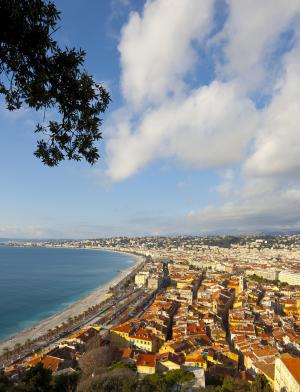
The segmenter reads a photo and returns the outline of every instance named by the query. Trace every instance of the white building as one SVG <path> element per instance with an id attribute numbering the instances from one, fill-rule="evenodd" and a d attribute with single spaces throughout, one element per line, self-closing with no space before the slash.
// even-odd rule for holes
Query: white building
<path id="1" fill-rule="evenodd" d="M 300 358 L 285 357 L 281 356 L 283 357 L 276 358 L 275 365 L 274 388 L 274 392 L 300 392 Z"/>
<path id="2" fill-rule="evenodd" d="M 295 272 L 287 270 L 284 270 L 279 273 L 279 281 L 288 283 L 290 285 L 300 285 L 300 273 Z"/>
<path id="3" fill-rule="evenodd" d="M 248 275 L 252 275 L 255 274 L 255 275 L 265 279 L 271 280 L 275 280 L 279 279 L 279 271 L 272 269 L 269 268 L 265 269 L 255 269 L 246 271 L 247 276 Z"/>
<path id="4" fill-rule="evenodd" d="M 138 287 L 142 287 L 142 286 L 146 285 L 149 274 L 149 272 L 147 271 L 142 271 L 135 275 L 135 283 Z"/>
<path id="5" fill-rule="evenodd" d="M 148 279 L 148 288 L 152 290 L 157 290 L 160 286 L 161 288 L 162 282 L 162 277 L 155 275 L 151 275 Z"/>

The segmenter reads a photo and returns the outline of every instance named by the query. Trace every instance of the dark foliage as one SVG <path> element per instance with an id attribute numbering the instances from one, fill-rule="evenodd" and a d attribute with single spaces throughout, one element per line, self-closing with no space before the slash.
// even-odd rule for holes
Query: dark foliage
<path id="1" fill-rule="evenodd" d="M 53 391 L 56 392 L 74 392 L 76 391 L 79 378 L 79 373 L 77 372 L 71 372 L 69 373 L 64 373 L 54 377 L 53 380 L 54 388 L 53 386 Z"/>
<path id="2" fill-rule="evenodd" d="M 272 392 L 272 389 L 269 384 L 268 381 L 264 375 L 258 375 L 255 379 L 251 386 L 250 391 L 253 392 Z"/>
<path id="3" fill-rule="evenodd" d="M 49 392 L 53 391 L 52 378 L 52 374 L 51 370 L 44 368 L 42 363 L 40 363 L 35 366 L 31 368 L 27 371 L 25 376 L 20 385 L 16 387 L 13 391 L 36 392 Z"/>
<path id="4" fill-rule="evenodd" d="M 164 375 L 160 374 L 154 374 L 152 375 L 146 376 L 142 381 L 140 387 L 141 392 L 168 392 L 170 389 L 170 387 L 166 381 Z"/>
<path id="5" fill-rule="evenodd" d="M 12 383 L 9 378 L 0 371 L 0 392 L 6 392 L 11 389 Z"/>
<path id="6" fill-rule="evenodd" d="M 129 369 L 122 368 L 124 369 L 115 369 L 109 372 L 104 372 L 96 376 L 88 378 L 79 384 L 78 388 L 78 392 L 127 392 L 136 391 L 138 383 L 138 379 L 136 373 Z"/>
<path id="7" fill-rule="evenodd" d="M 159 374 L 155 373 L 155 374 L 144 377 L 141 383 L 140 387 L 142 392 L 170 392 L 175 390 L 178 391 L 182 389 L 182 385 L 188 386 L 190 384 L 194 382 L 194 374 L 185 370 L 179 369 L 177 370 L 171 370 L 164 374 Z"/>
<path id="8" fill-rule="evenodd" d="M 97 334 L 87 341 L 84 346 L 84 351 L 87 352 L 101 347 L 102 345 L 102 340 L 101 336 Z"/>
<path id="9" fill-rule="evenodd" d="M 93 374 L 97 374 L 98 370 L 100 373 L 103 369 L 112 365 L 112 364 L 120 359 L 120 352 L 115 347 L 111 346 L 106 346 L 86 352 L 80 359 L 79 362 L 79 366 L 82 372 L 83 379 L 89 377 Z"/>
<path id="10" fill-rule="evenodd" d="M 166 382 L 170 385 L 181 384 L 192 382 L 194 381 L 194 374 L 188 371 L 181 369 L 175 369 L 177 370 L 172 370 L 168 371 L 165 375 Z"/>
<path id="11" fill-rule="evenodd" d="M 137 370 L 137 367 L 135 363 L 125 363 L 121 361 L 117 361 L 110 366 L 109 370 L 120 369 L 129 369 L 135 371 Z"/>
<path id="12" fill-rule="evenodd" d="M 61 49 L 53 37 L 56 30 L 60 15 L 53 2 L 45 0 L 0 0 L 0 93 L 4 95 L 8 110 L 15 110 L 25 106 L 32 108 L 44 114 L 43 122 L 37 124 L 35 132 L 44 136 L 37 142 L 37 148 L 34 154 L 45 164 L 49 166 L 57 166 L 63 159 L 77 160 L 86 159 L 90 164 L 94 164 L 99 157 L 98 148 L 95 143 L 103 137 L 100 131 L 101 121 L 100 115 L 106 110 L 110 100 L 109 93 L 88 74 L 83 67 L 85 55 L 84 51 L 73 48 Z M 52 120 L 45 122 L 45 111 L 49 110 L 57 112 Z"/>
<path id="13" fill-rule="evenodd" d="M 210 384 L 204 389 L 200 389 L 199 392 L 203 392 L 207 391 L 212 392 L 271 392 L 272 390 L 269 383 L 264 375 L 256 375 L 255 379 L 251 385 L 246 381 L 234 379 L 229 377 L 225 377 L 222 382 L 218 379 L 215 379 L 215 386 L 212 382 L 212 378 L 210 378 Z"/>

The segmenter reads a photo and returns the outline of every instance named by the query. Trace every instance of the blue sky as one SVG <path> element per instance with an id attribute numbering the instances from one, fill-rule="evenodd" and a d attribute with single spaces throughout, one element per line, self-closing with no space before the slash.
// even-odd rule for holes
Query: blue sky
<path id="1" fill-rule="evenodd" d="M 300 132 L 299 23 L 300 4 L 295 0 L 246 0 L 242 2 L 215 0 L 147 0 L 75 1 L 57 0 L 56 4 L 62 15 L 57 38 L 62 45 L 81 47 L 86 50 L 86 67 L 96 80 L 104 83 L 111 93 L 112 102 L 104 118 L 100 160 L 94 168 L 84 163 L 63 162 L 58 168 L 46 168 L 33 155 L 36 139 L 32 129 L 41 116 L 26 109 L 11 113 L 6 112 L 2 101 L 1 116 L 0 172 L 1 178 L 0 237 L 21 238 L 84 238 L 117 235 L 169 234 L 184 233 L 239 233 L 269 230 L 292 230 L 300 228 L 300 199 L 299 182 Z"/>

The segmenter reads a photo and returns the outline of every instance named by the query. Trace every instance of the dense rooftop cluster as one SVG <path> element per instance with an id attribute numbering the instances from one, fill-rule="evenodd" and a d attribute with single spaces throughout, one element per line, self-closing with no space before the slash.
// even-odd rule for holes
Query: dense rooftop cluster
<path id="1" fill-rule="evenodd" d="M 134 369 L 139 379 L 167 374 L 171 371 L 190 371 L 193 375 L 191 388 L 201 388 L 229 377 L 246 391 L 260 379 L 266 380 L 268 390 L 292 392 L 300 392 L 300 250 L 298 236 L 262 237 L 245 237 L 238 239 L 228 236 L 222 246 L 215 245 L 224 237 L 172 237 L 120 238 L 97 240 L 50 242 L 39 244 L 43 246 L 66 247 L 70 246 L 125 251 L 146 256 L 146 260 L 136 272 L 133 283 L 139 300 L 134 307 L 120 312 L 104 329 L 101 323 L 87 326 L 64 339 L 57 347 L 45 350 L 42 355 L 25 358 L 22 366 L 29 367 L 38 362 L 56 372 L 63 368 L 72 366 L 71 359 L 79 360 L 84 355 L 86 339 L 98 337 L 101 343 L 117 348 L 120 355 L 120 363 Z"/>

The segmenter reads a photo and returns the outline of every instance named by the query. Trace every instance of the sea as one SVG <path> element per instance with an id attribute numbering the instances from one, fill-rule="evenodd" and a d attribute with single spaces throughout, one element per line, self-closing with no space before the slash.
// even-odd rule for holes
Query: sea
<path id="1" fill-rule="evenodd" d="M 33 247 L 18 247 L 0 246 L 0 341 L 9 337 L 64 309 L 74 302 L 86 296 L 94 290 L 108 282 L 118 275 L 119 271 L 127 268 L 134 262 L 134 258 L 128 254 L 99 250 Z"/>

